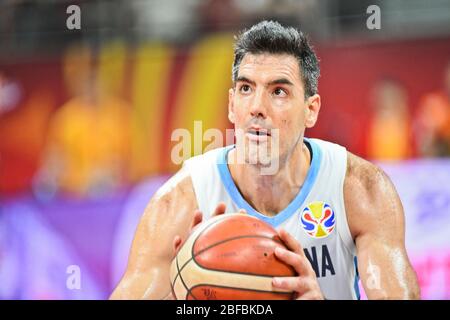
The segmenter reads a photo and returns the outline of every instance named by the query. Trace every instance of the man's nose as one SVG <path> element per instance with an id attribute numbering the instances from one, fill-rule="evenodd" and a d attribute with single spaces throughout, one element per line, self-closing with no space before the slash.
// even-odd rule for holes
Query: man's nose
<path id="1" fill-rule="evenodd" d="M 255 94 L 250 107 L 250 112 L 252 116 L 253 117 L 257 117 L 266 118 L 267 114 L 267 105 L 268 103 L 267 98 L 262 90 L 258 90 Z"/>

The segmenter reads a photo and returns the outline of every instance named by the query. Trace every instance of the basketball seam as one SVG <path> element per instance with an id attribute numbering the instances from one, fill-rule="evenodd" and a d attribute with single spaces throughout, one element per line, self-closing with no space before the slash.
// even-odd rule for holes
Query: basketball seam
<path id="1" fill-rule="evenodd" d="M 244 288 L 240 288 L 232 287 L 217 285 L 206 284 L 200 283 L 202 284 L 197 284 L 192 287 L 192 288 L 188 290 L 188 294 L 190 294 L 193 296 L 195 296 L 191 293 L 194 288 L 204 286 L 210 287 L 223 288 L 239 290 L 253 292 L 263 293 L 267 293 L 283 295 L 289 295 L 293 293 L 291 292 L 281 292 L 273 291 L 261 290 Z"/>
<path id="2" fill-rule="evenodd" d="M 177 268 L 177 274 L 174 279 L 173 284 L 174 286 L 178 276 L 180 276 L 180 280 L 187 291 L 186 299 L 190 293 L 194 299 L 198 300 L 192 293 L 191 289 L 188 289 L 181 275 L 181 271 L 193 260 L 195 264 L 199 267 L 207 270 L 225 272 L 237 274 L 249 275 L 253 275 L 261 277 L 265 277 L 269 278 L 274 276 L 256 274 L 258 273 L 249 273 L 233 271 L 217 269 L 208 268 L 201 265 L 194 259 L 199 255 L 216 246 L 226 242 L 243 238 L 259 238 L 268 239 L 280 244 L 283 244 L 283 242 L 267 236 L 249 235 L 239 236 L 225 239 L 212 244 L 194 254 L 194 249 L 198 239 L 201 238 L 201 235 L 208 230 L 213 226 L 223 220 L 219 218 L 217 221 L 208 226 L 198 234 L 192 245 L 191 252 L 191 257 L 185 262 L 181 268 L 179 268 L 178 259 L 178 254 L 176 258 Z M 247 290 L 258 292 L 258 290 L 248 289 L 244 289 Z M 268 292 L 279 293 L 274 291 L 262 291 L 260 292 Z M 284 292 L 280 292 L 280 294 L 285 294 Z M 199 285 L 195 285 L 194 288 Z M 187 243 L 185 242 L 183 246 Z"/>
<path id="3" fill-rule="evenodd" d="M 178 260 L 178 256 L 177 254 L 175 258 L 176 260 L 177 273 L 173 281 L 172 283 L 171 281 L 171 284 L 173 288 L 175 287 L 175 283 L 178 277 L 179 273 L 181 270 L 179 269 Z"/>
<path id="4" fill-rule="evenodd" d="M 200 251 L 196 254 L 194 254 L 194 249 L 197 242 L 201 235 L 208 230 L 213 226 L 223 220 L 226 216 L 225 216 L 221 219 L 219 219 L 215 222 L 208 226 L 198 234 L 197 238 L 194 241 L 191 250 L 191 254 L 192 258 L 188 259 L 190 260 L 194 258 L 198 255 L 210 249 L 215 246 L 227 241 L 242 238 L 249 237 L 266 238 L 282 244 L 282 242 L 265 236 L 261 236 L 249 235 L 234 237 L 230 238 L 214 243 Z M 248 216 L 259 221 L 260 223 L 260 220 L 254 217 Z M 185 263 L 181 269 L 182 270 L 183 268 L 189 261 Z M 197 261 L 196 264 L 198 265 Z"/>
<path id="5" fill-rule="evenodd" d="M 241 272 L 226 270 L 209 268 L 201 265 L 194 259 L 199 255 L 216 246 L 226 242 L 243 238 L 261 238 L 268 239 L 281 244 L 281 242 L 269 237 L 263 236 L 250 235 L 246 235 L 244 236 L 239 236 L 231 238 L 226 239 L 215 243 L 201 250 L 196 254 L 193 253 L 193 249 L 192 250 L 192 257 L 182 266 L 180 270 L 182 271 L 187 264 L 192 260 L 193 260 L 195 264 L 201 268 L 208 270 L 217 271 L 221 271 L 231 273 L 249 275 L 254 275 L 264 277 L 272 277 L 274 276 L 262 275 L 257 273 Z M 195 247 L 195 241 L 192 247 L 193 248 Z"/>
<path id="6" fill-rule="evenodd" d="M 176 263 L 178 272 L 177 273 L 179 276 L 181 281 L 187 292 L 186 298 L 186 300 L 190 293 L 194 299 L 195 300 L 197 300 L 197 298 L 191 293 L 190 292 L 182 277 L 181 272 L 182 269 L 180 270 L 178 262 L 178 255 L 176 258 Z"/>
<path id="7" fill-rule="evenodd" d="M 178 254 L 176 255 L 177 261 L 176 259 L 177 265 L 177 270 L 178 270 L 177 274 L 174 279 L 173 283 L 175 284 L 177 278 L 180 273 L 184 268 L 190 261 L 193 257 L 187 260 L 181 268 L 182 269 L 179 269 L 178 262 Z M 214 225 L 222 220 L 223 219 L 219 219 L 215 222 L 210 224 L 212 225 L 208 226 L 198 234 L 197 238 L 201 236 L 203 233 L 204 232 Z M 182 250 L 185 245 L 187 241 L 185 241 L 179 250 L 179 252 Z M 197 239 L 194 240 L 193 246 L 194 248 Z M 193 251 L 191 254 L 191 256 L 193 255 Z M 188 288 L 185 285 L 186 289 Z"/>
<path id="8" fill-rule="evenodd" d="M 175 292 L 174 284 L 171 283 L 173 282 L 170 282 L 172 294 L 173 294 L 174 300 L 178 300 L 178 299 Z"/>

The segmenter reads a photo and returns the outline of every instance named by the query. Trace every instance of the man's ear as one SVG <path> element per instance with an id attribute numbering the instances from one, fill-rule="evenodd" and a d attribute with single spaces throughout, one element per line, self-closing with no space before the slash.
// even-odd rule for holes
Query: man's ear
<path id="1" fill-rule="evenodd" d="M 234 107 L 234 89 L 232 88 L 229 89 L 229 94 L 228 99 L 229 97 L 228 106 L 228 118 L 230 121 L 230 122 L 234 124 L 235 120 Z"/>
<path id="2" fill-rule="evenodd" d="M 315 124 L 317 120 L 321 105 L 321 99 L 320 95 L 316 94 L 307 99 L 307 104 L 305 110 L 305 127 L 308 128 L 312 128 Z"/>

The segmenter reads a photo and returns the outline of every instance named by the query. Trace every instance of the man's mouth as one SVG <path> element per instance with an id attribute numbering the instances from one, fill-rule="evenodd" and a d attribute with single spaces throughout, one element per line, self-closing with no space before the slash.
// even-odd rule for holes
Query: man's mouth
<path id="1" fill-rule="evenodd" d="M 271 135 L 271 133 L 269 129 L 261 128 L 251 128 L 247 130 L 246 134 L 249 139 L 255 141 L 264 141 L 268 139 Z"/>

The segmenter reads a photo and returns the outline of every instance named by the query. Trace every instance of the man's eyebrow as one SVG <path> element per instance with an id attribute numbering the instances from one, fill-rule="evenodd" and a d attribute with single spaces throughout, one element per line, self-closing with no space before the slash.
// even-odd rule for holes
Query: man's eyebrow
<path id="1" fill-rule="evenodd" d="M 268 84 L 269 86 L 279 84 L 294 85 L 291 81 L 286 78 L 280 78 L 270 81 Z M 236 80 L 236 82 L 246 82 L 254 85 L 257 84 L 253 81 L 244 76 L 239 76 Z"/>
<path id="2" fill-rule="evenodd" d="M 294 84 L 289 80 L 285 78 L 279 78 L 281 79 L 277 79 L 269 82 L 268 84 L 271 85 L 280 84 L 284 84 L 293 86 Z"/>
<path id="3" fill-rule="evenodd" d="M 239 76 L 236 80 L 236 82 L 247 82 L 253 85 L 257 84 L 253 81 L 249 79 L 244 76 Z"/>

